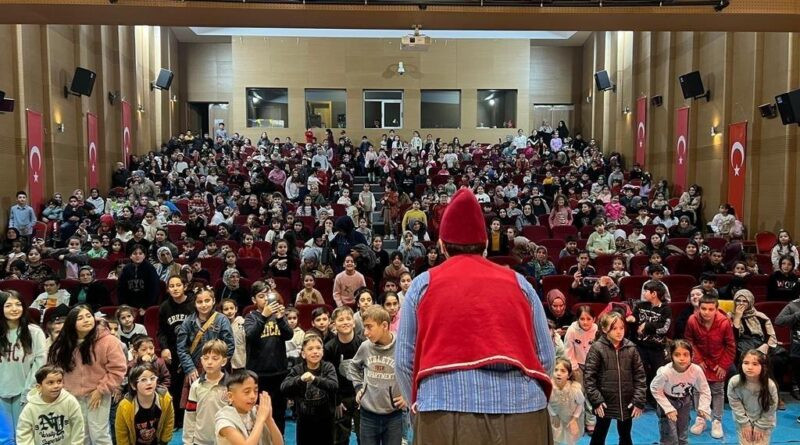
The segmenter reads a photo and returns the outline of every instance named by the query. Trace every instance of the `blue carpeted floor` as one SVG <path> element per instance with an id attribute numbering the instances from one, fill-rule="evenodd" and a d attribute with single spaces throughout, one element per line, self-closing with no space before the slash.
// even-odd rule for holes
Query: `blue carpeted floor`
<path id="1" fill-rule="evenodd" d="M 800 443 L 800 425 L 796 420 L 800 413 L 800 402 L 795 401 L 785 393 L 783 398 L 787 403 L 787 410 L 778 412 L 777 427 L 772 436 L 771 444 L 779 444 Z M 657 444 L 659 439 L 658 418 L 653 410 L 647 412 L 639 419 L 634 422 L 632 441 L 637 445 L 652 444 Z M 730 409 L 726 406 L 723 419 L 723 424 L 725 436 L 722 440 L 713 439 L 710 435 L 710 425 L 702 435 L 698 436 L 690 435 L 690 444 L 695 445 L 704 445 L 737 444 L 735 429 Z M 295 445 L 295 422 L 287 422 L 285 436 L 287 445 Z M 617 443 L 616 428 L 613 424 L 607 439 L 608 444 Z M 182 443 L 179 429 L 175 434 L 170 444 L 178 445 Z M 589 443 L 590 438 L 586 435 L 578 444 L 584 445 Z M 356 444 L 355 435 L 351 440 L 352 445 Z"/>

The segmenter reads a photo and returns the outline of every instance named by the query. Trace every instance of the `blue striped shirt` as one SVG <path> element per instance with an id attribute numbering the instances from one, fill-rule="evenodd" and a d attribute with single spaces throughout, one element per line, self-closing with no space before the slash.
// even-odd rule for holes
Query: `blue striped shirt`
<path id="1" fill-rule="evenodd" d="M 507 365 L 497 365 L 476 369 L 433 374 L 422 380 L 417 392 L 417 407 L 420 412 L 443 411 L 496 414 L 506 414 L 532 412 L 546 408 L 548 401 L 537 380 L 527 376 L 517 369 Z M 430 278 L 429 273 L 425 272 L 414 279 L 405 296 L 401 311 L 400 325 L 397 332 L 396 355 L 396 374 L 403 397 L 410 402 L 413 382 L 412 377 L 417 337 L 417 310 L 421 299 L 427 289 Z M 554 348 L 541 302 L 536 292 L 522 276 L 517 274 L 518 283 L 531 304 L 535 343 L 540 363 L 548 374 L 552 373 L 555 357 Z M 480 328 L 480 320 L 458 320 L 457 322 L 473 323 Z M 455 337 L 453 341 L 455 347 L 470 347 L 459 343 Z"/>

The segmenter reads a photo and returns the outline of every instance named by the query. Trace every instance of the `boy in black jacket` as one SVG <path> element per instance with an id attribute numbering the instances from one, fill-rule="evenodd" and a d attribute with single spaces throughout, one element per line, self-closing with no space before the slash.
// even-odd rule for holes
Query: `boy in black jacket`
<path id="1" fill-rule="evenodd" d="M 246 316 L 244 324 L 247 354 L 246 369 L 255 372 L 258 376 L 259 392 L 267 391 L 270 395 L 273 409 L 272 416 L 281 432 L 284 433 L 285 423 L 286 399 L 280 390 L 281 384 L 288 373 L 288 361 L 286 353 L 286 341 L 291 340 L 295 334 L 284 317 L 285 308 L 277 299 L 277 295 L 265 282 L 257 281 L 251 287 L 252 301 L 257 307 Z"/>
<path id="2" fill-rule="evenodd" d="M 334 445 L 346 445 L 350 443 L 351 429 L 355 431 L 358 436 L 360 421 L 358 406 L 355 402 L 355 391 L 351 381 L 346 377 L 346 371 L 352 359 L 365 339 L 355 333 L 353 313 L 352 309 L 346 305 L 335 309 L 332 316 L 337 335 L 326 343 L 324 349 L 324 360 L 330 363 L 335 367 L 339 384 L 335 406 L 334 435 Z"/>
<path id="3" fill-rule="evenodd" d="M 655 401 L 649 389 L 649 385 L 655 376 L 658 369 L 665 364 L 666 360 L 665 356 L 667 336 L 671 322 L 671 310 L 666 303 L 662 302 L 666 295 L 666 288 L 662 282 L 651 280 L 644 284 L 642 293 L 645 300 L 634 307 L 633 315 L 628 317 L 627 321 L 635 324 L 634 329 L 637 347 L 643 363 L 647 378 L 647 384 L 648 390 L 647 395 L 649 403 L 655 406 Z"/>

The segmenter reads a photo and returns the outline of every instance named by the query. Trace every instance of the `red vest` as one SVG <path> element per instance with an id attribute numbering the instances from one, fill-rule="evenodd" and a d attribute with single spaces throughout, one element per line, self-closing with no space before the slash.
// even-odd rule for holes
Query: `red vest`
<path id="1" fill-rule="evenodd" d="M 417 312 L 418 328 L 415 352 L 412 397 L 416 401 L 416 392 L 421 380 L 436 373 L 482 368 L 494 364 L 506 364 L 517 368 L 523 373 L 538 380 L 548 398 L 552 387 L 551 381 L 538 358 L 531 315 L 531 305 L 518 283 L 516 274 L 509 268 L 495 264 L 478 255 L 458 255 L 429 270 L 430 280 L 427 290 L 421 298 Z"/>

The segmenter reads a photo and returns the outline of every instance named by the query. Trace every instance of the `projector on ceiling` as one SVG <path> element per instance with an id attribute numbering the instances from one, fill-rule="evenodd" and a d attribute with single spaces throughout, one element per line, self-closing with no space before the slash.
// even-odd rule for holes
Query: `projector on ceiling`
<path id="1" fill-rule="evenodd" d="M 404 36 L 401 39 L 401 49 L 411 51 L 426 51 L 429 47 L 431 43 L 431 38 L 425 35 L 421 34 L 418 27 L 415 29 L 413 34 Z"/>

